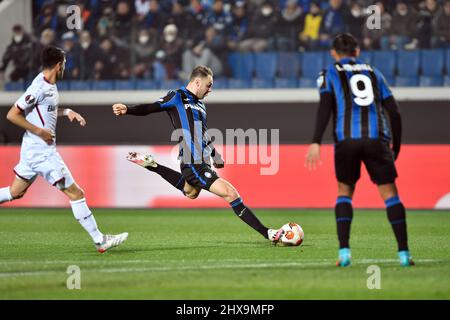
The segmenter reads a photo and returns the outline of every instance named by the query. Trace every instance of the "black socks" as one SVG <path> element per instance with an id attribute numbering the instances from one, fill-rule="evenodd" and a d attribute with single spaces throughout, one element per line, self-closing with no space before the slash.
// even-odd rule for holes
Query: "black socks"
<path id="1" fill-rule="evenodd" d="M 351 224 L 353 216 L 352 199 L 349 197 L 343 196 L 339 196 L 336 202 L 335 212 L 337 227 L 337 231 L 339 242 L 340 249 L 345 248 L 349 248 L 349 241 Z"/>
<path id="2" fill-rule="evenodd" d="M 264 226 L 249 208 L 244 205 L 242 200 L 243 199 L 239 198 L 230 203 L 234 211 L 239 218 L 246 223 L 251 227 L 262 235 L 267 239 L 268 239 L 268 228 Z"/>
<path id="3" fill-rule="evenodd" d="M 162 165 L 158 164 L 157 167 L 146 167 L 147 170 L 154 172 L 158 174 L 176 188 L 183 192 L 184 192 L 185 179 L 184 178 L 180 173 Z"/>

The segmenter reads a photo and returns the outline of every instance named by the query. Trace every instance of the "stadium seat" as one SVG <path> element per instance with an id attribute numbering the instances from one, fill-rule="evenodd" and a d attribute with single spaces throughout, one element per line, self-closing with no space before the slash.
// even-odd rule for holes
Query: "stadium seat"
<path id="1" fill-rule="evenodd" d="M 298 81 L 299 80 L 295 79 L 277 78 L 275 81 L 275 87 L 278 88 L 297 88 L 298 86 Z"/>
<path id="2" fill-rule="evenodd" d="M 139 90 L 154 90 L 159 89 L 159 82 L 155 80 L 137 80 L 136 83 L 136 89 Z"/>
<path id="3" fill-rule="evenodd" d="M 358 59 L 367 64 L 372 64 L 372 51 L 362 51 L 359 56 Z"/>
<path id="4" fill-rule="evenodd" d="M 316 88 L 317 86 L 317 80 L 318 79 L 314 78 L 301 77 L 299 81 L 299 87 L 302 88 Z"/>
<path id="5" fill-rule="evenodd" d="M 409 77 L 407 76 L 397 76 L 395 80 L 395 83 L 397 87 L 411 87 L 418 86 L 419 82 L 419 78 L 416 76 Z"/>
<path id="6" fill-rule="evenodd" d="M 252 81 L 252 88 L 273 88 L 274 86 L 274 81 L 271 79 L 266 79 L 254 78 Z"/>
<path id="7" fill-rule="evenodd" d="M 240 79 L 251 80 L 253 76 L 254 70 L 254 57 L 252 53 L 231 53 L 229 56 L 229 63 L 232 72 L 233 78 Z"/>
<path id="8" fill-rule="evenodd" d="M 228 79 L 223 77 L 219 77 L 221 78 L 215 78 L 214 81 L 213 86 L 213 90 L 216 89 L 227 89 L 228 87 Z"/>
<path id="9" fill-rule="evenodd" d="M 5 91 L 23 91 L 24 89 L 24 82 L 7 82 L 4 87 L 5 89 Z"/>
<path id="10" fill-rule="evenodd" d="M 444 76 L 444 80 L 443 83 L 444 81 L 444 86 L 450 86 L 450 75 L 446 75 L 448 76 Z"/>
<path id="11" fill-rule="evenodd" d="M 420 50 L 409 51 L 405 51 L 401 50 L 403 51 L 398 51 L 397 58 L 397 66 L 398 76 L 405 77 L 413 77 L 419 75 L 420 59 Z"/>
<path id="12" fill-rule="evenodd" d="M 421 72 L 422 76 L 440 76 L 443 74 L 444 66 L 444 50 L 438 49 L 433 50 L 422 50 L 420 62 Z"/>
<path id="13" fill-rule="evenodd" d="M 118 90 L 134 90 L 135 88 L 135 81 L 133 80 L 116 80 L 115 83 L 115 89 Z"/>
<path id="14" fill-rule="evenodd" d="M 233 79 L 233 78 L 228 80 L 228 88 L 231 89 L 235 89 L 250 88 L 251 86 L 251 81 L 246 79 Z"/>
<path id="15" fill-rule="evenodd" d="M 391 86 L 395 86 L 395 76 L 386 76 L 384 75 L 385 80 L 386 80 L 388 85 Z"/>
<path id="16" fill-rule="evenodd" d="M 76 80 L 72 80 L 70 84 L 70 90 L 75 91 L 86 90 L 90 90 L 90 82 L 88 81 Z"/>
<path id="17" fill-rule="evenodd" d="M 331 55 L 329 52 L 330 51 L 325 51 L 324 53 L 323 51 L 324 59 L 324 68 L 328 68 L 330 65 L 335 63 L 336 61 Z"/>
<path id="18" fill-rule="evenodd" d="M 300 54 L 296 53 L 282 52 L 278 54 L 278 74 L 280 78 L 297 79 L 299 74 L 300 64 Z"/>
<path id="19" fill-rule="evenodd" d="M 395 73 L 396 61 L 396 55 L 394 51 L 374 51 L 372 55 L 372 62 L 373 66 L 377 68 L 386 78 L 391 77 L 393 77 Z"/>
<path id="20" fill-rule="evenodd" d="M 316 52 L 304 52 L 302 55 L 301 68 L 302 78 L 312 78 L 316 80 L 319 74 L 324 68 L 324 52 L 318 51 Z"/>
<path id="21" fill-rule="evenodd" d="M 442 76 L 421 76 L 419 80 L 419 85 L 422 87 L 431 87 L 442 86 L 443 84 L 443 80 Z"/>
<path id="22" fill-rule="evenodd" d="M 170 80 L 165 80 L 161 82 L 160 89 L 165 90 L 177 89 L 178 88 L 184 85 L 180 80 L 174 79 L 168 79 Z"/>
<path id="23" fill-rule="evenodd" d="M 255 72 L 256 78 L 269 80 L 275 78 L 277 70 L 277 53 L 273 52 L 266 52 L 264 53 L 255 53 Z"/>
<path id="24" fill-rule="evenodd" d="M 445 53 L 445 62 L 446 74 L 449 75 L 450 75 L 450 49 L 447 49 Z"/>
<path id="25" fill-rule="evenodd" d="M 92 90 L 113 90 L 114 88 L 114 82 L 111 80 L 102 80 L 98 81 L 93 81 L 92 84 Z"/>
<path id="26" fill-rule="evenodd" d="M 62 81 L 58 81 L 57 83 L 57 87 L 59 91 L 66 91 L 70 89 L 70 81 L 64 80 Z"/>

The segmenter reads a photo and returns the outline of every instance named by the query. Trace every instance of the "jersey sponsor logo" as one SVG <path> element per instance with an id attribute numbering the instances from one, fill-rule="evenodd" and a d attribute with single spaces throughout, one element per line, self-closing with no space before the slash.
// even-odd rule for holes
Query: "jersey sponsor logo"
<path id="1" fill-rule="evenodd" d="M 56 110 L 56 106 L 50 105 L 49 105 L 47 110 L 48 112 L 52 112 Z"/>
<path id="2" fill-rule="evenodd" d="M 211 178 L 212 176 L 213 175 L 209 172 L 205 172 L 204 174 L 206 178 Z"/>
<path id="3" fill-rule="evenodd" d="M 187 110 L 189 108 L 194 109 L 203 113 L 204 114 L 206 114 L 205 110 L 201 107 L 198 105 L 184 104 L 185 109 Z"/>
<path id="4" fill-rule="evenodd" d="M 25 97 L 25 101 L 28 105 L 32 105 L 34 104 L 36 100 L 34 96 L 30 95 L 28 95 Z"/>

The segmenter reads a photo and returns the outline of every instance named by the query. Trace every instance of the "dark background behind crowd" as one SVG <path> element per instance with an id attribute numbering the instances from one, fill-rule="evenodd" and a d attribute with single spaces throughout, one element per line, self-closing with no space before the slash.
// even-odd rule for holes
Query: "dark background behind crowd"
<path id="1" fill-rule="evenodd" d="M 363 50 L 410 50 L 426 48 L 450 48 L 450 0 L 412 0 L 382 1 L 360 0 L 356 1 L 334 0 L 284 0 L 276 1 L 254 0 L 241 1 L 225 0 L 73 0 L 35 0 L 33 4 L 33 34 L 27 34 L 19 24 L 13 27 L 11 41 L 0 63 L 0 75 L 4 76 L 7 65 L 13 63 L 13 71 L 8 75 L 11 81 L 28 80 L 41 70 L 39 59 L 42 48 L 49 44 L 58 45 L 66 51 L 67 57 L 65 79 L 72 80 L 152 79 L 158 80 L 173 79 L 185 80 L 195 65 L 204 64 L 212 67 L 216 76 L 230 77 L 229 52 L 297 52 L 329 49 L 331 41 L 337 33 L 350 32 L 357 37 Z M 80 29 L 70 30 L 67 25 L 68 18 L 67 9 L 70 5 L 78 6 L 80 14 Z M 371 5 L 376 5 L 380 13 L 380 29 L 370 28 L 371 14 L 367 8 Z"/>

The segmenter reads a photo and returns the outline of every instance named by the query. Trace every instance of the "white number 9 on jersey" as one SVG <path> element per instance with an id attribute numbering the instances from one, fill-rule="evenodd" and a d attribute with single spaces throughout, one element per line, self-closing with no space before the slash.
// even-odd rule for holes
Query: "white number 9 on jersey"
<path id="1" fill-rule="evenodd" d="M 350 79 L 350 84 L 352 92 L 355 97 L 354 102 L 360 106 L 368 106 L 372 104 L 374 100 L 374 94 L 371 80 L 368 76 L 361 74 L 354 74 Z M 360 89 L 357 84 L 361 81 L 364 85 L 364 89 Z"/>

